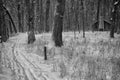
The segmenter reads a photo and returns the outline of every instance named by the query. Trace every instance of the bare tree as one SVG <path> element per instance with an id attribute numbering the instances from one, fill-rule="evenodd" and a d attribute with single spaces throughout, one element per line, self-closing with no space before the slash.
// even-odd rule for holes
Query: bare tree
<path id="1" fill-rule="evenodd" d="M 17 5 L 18 15 L 17 13 L 18 19 L 18 24 L 19 32 L 23 32 L 24 30 L 24 12 L 25 14 L 24 9 L 24 0 L 19 0 L 17 1 Z"/>
<path id="2" fill-rule="evenodd" d="M 47 0 L 46 3 L 46 17 L 45 21 L 46 19 L 45 31 L 48 32 L 49 30 L 49 23 L 48 18 L 49 20 L 49 14 L 50 4 L 50 0 Z"/>
<path id="3" fill-rule="evenodd" d="M 5 24 L 5 14 L 4 16 L 5 12 L 3 5 L 3 1 L 1 0 L 0 1 L 0 31 L 1 41 L 6 42 L 8 38 L 7 33 L 7 28 Z"/>
<path id="4" fill-rule="evenodd" d="M 18 23 L 19 31 L 19 32 L 23 32 L 23 28 L 21 27 L 23 27 L 21 23 L 21 3 L 22 2 L 18 1 L 18 8 L 17 6 L 18 12 L 18 21 L 19 25 Z"/>
<path id="5" fill-rule="evenodd" d="M 96 26 L 99 26 L 99 19 L 100 7 L 101 0 L 98 0 L 97 7 L 97 17 L 98 25 Z"/>
<path id="6" fill-rule="evenodd" d="M 43 7 L 43 0 L 40 0 L 40 23 L 39 30 L 38 30 L 40 34 L 43 30 L 45 30 L 44 27 L 44 20 Z"/>
<path id="7" fill-rule="evenodd" d="M 1 42 L 4 41 L 8 40 L 7 39 L 6 32 L 5 19 L 4 15 L 3 2 L 4 1 L 0 0 L 0 32 Z M 2 53 L 0 51 L 0 74 L 2 71 Z"/>
<path id="8" fill-rule="evenodd" d="M 56 9 L 55 17 L 54 24 L 53 35 L 53 39 L 55 43 L 55 46 L 61 47 L 63 45 L 62 38 L 63 24 L 63 19 L 65 7 L 65 0 L 57 0 Z"/>
<path id="9" fill-rule="evenodd" d="M 84 17 L 85 19 L 84 10 L 84 0 L 81 0 L 82 13 L 83 25 L 82 24 L 83 28 L 83 38 L 85 38 L 85 26 Z"/>
<path id="10" fill-rule="evenodd" d="M 6 8 L 5 6 L 1 6 L 4 8 L 6 15 L 8 15 L 8 16 L 10 20 L 9 23 L 10 21 L 10 26 L 11 26 L 11 22 L 12 23 L 14 31 L 15 31 L 16 34 L 17 32 L 17 30 L 14 22 L 12 18 L 12 17 L 9 12 Z M 11 30 L 12 30 L 12 27 L 9 27 Z M 4 16 L 5 18 L 5 15 Z M 13 33 L 14 32 L 12 32 L 12 33 Z"/>
<path id="11" fill-rule="evenodd" d="M 29 44 L 33 43 L 36 39 L 35 40 L 34 27 L 34 0 L 26 0 L 27 4 L 26 2 L 27 6 L 27 8 L 28 12 L 27 10 L 28 14 L 28 44 Z"/>
<path id="12" fill-rule="evenodd" d="M 120 5 L 120 1 L 118 0 L 114 1 L 116 0 L 114 0 L 113 3 L 112 16 L 111 20 L 112 22 L 111 30 L 110 33 L 110 37 L 113 38 L 114 38 L 114 34 L 116 26 L 115 24 L 117 16 L 116 17 L 117 10 L 117 6 Z"/>

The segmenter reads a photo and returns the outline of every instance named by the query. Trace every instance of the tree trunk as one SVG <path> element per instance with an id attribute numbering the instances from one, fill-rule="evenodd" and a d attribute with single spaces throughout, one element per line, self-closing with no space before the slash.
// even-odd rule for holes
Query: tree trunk
<path id="1" fill-rule="evenodd" d="M 111 19 L 112 23 L 110 34 L 110 37 L 113 38 L 114 38 L 114 34 L 116 27 L 115 22 L 116 24 L 116 19 L 117 15 L 116 17 L 117 10 L 117 7 L 120 3 L 120 2 L 119 0 L 117 4 L 116 3 L 117 1 L 113 1 L 113 6 L 114 4 L 112 12 L 112 21 Z"/>
<path id="2" fill-rule="evenodd" d="M 71 27 L 71 25 L 70 21 L 71 23 L 70 18 L 70 9 L 68 5 L 66 5 L 67 7 L 68 12 L 67 15 L 67 24 L 68 22 L 67 27 L 67 33 Z"/>
<path id="3" fill-rule="evenodd" d="M 99 11 L 98 15 L 99 13 L 98 17 L 99 15 L 98 19 L 99 17 L 98 24 L 99 24 L 98 27 L 99 30 L 102 31 L 104 30 L 104 14 L 105 16 L 104 8 L 104 4 L 103 6 L 104 0 L 99 0 L 98 7 L 99 5 Z"/>
<path id="4" fill-rule="evenodd" d="M 75 25 L 79 32 L 79 18 L 78 20 L 79 16 L 79 0 L 76 1 L 75 14 Z"/>
<path id="5" fill-rule="evenodd" d="M 4 13 L 3 4 L 2 0 L 0 0 L 0 32 L 1 42 L 6 41 L 7 40 L 6 31 L 5 20 Z M 2 54 L 0 50 L 0 74 L 2 71 Z M 1 46 L 1 45 L 0 44 L 0 46 Z"/>
<path id="6" fill-rule="evenodd" d="M 82 11 L 82 15 L 83 27 L 83 38 L 85 38 L 85 27 L 84 24 L 85 26 L 84 21 L 85 16 L 84 15 L 84 2 L 85 1 L 81 0 Z"/>
<path id="7" fill-rule="evenodd" d="M 101 0 L 98 0 L 98 1 L 97 5 L 98 3 L 97 7 L 97 22 L 98 20 L 97 30 L 99 27 L 99 19 L 100 7 Z"/>
<path id="8" fill-rule="evenodd" d="M 24 4 L 24 0 L 21 0 L 21 20 L 22 32 L 26 31 L 25 30 L 24 26 L 25 27 L 24 21 L 26 20 L 24 20 L 25 14 Z"/>
<path id="9" fill-rule="evenodd" d="M 29 0 L 27 4 L 29 5 L 27 5 L 28 9 L 27 7 L 28 11 L 28 44 L 32 44 L 36 39 L 35 40 L 34 27 L 34 0 Z M 26 0 L 26 2 L 27 2 L 27 1 Z"/>
<path id="10" fill-rule="evenodd" d="M 46 22 L 45 31 L 48 32 L 49 32 L 49 23 L 48 18 L 49 20 L 49 14 L 50 4 L 50 0 L 47 0 L 46 3 Z"/>
<path id="11" fill-rule="evenodd" d="M 18 21 L 19 25 L 18 23 L 19 31 L 20 32 L 22 32 L 22 27 L 21 20 L 22 16 L 21 15 L 21 4 L 22 3 L 18 2 Z"/>
<path id="12" fill-rule="evenodd" d="M 43 0 L 40 0 L 40 23 L 38 31 L 40 34 L 44 29 L 43 23 L 44 21 L 43 8 Z"/>
<path id="13" fill-rule="evenodd" d="M 63 19 L 65 7 L 65 0 L 57 0 L 56 10 L 54 24 L 53 35 L 53 39 L 55 43 L 55 46 L 60 47 L 63 45 L 62 38 L 63 24 Z"/>
<path id="14" fill-rule="evenodd" d="M 0 28 L 1 32 L 0 30 L 1 34 L 1 40 L 2 42 L 6 42 L 8 38 L 7 33 L 7 28 L 5 24 L 5 14 L 4 16 L 5 12 L 3 7 L 3 3 L 2 0 L 0 0 L 0 24 L 1 30 Z"/>
<path id="15" fill-rule="evenodd" d="M 3 6 L 3 7 L 6 12 L 6 13 L 9 17 L 13 26 L 15 33 L 17 33 L 17 28 L 16 30 L 15 24 L 12 18 L 12 17 L 7 9 Z"/>

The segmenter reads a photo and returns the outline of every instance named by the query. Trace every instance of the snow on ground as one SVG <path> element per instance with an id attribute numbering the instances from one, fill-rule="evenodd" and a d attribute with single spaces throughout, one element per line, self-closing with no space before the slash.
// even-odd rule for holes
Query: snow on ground
<path id="1" fill-rule="evenodd" d="M 8 77 L 12 77 L 8 79 L 5 80 L 116 80 L 114 79 L 119 80 L 120 78 L 120 66 L 119 62 L 120 54 L 120 35 L 115 34 L 116 39 L 110 39 L 109 36 L 109 32 L 93 32 L 95 33 L 90 32 L 86 32 L 86 38 L 82 38 L 82 31 L 79 35 L 78 31 L 74 36 L 74 32 L 64 32 L 63 35 L 63 40 L 64 46 L 60 48 L 58 48 L 54 47 L 54 44 L 51 38 L 51 33 L 49 33 L 37 34 L 35 43 L 33 44 L 28 45 L 27 42 L 27 34 L 25 33 L 19 33 L 19 35 L 14 36 L 9 39 L 6 43 L 3 43 L 4 47 L 3 45 L 1 52 L 2 52 L 2 63 L 5 68 L 8 68 L 3 70 L 7 70 L 7 69 L 11 70 L 8 76 Z M 48 59 L 46 62 L 44 59 L 44 51 L 43 49 L 46 44 L 47 48 L 47 53 Z M 0 80 L 2 79 L 0 74 Z M 7 71 L 2 71 L 5 72 Z"/>

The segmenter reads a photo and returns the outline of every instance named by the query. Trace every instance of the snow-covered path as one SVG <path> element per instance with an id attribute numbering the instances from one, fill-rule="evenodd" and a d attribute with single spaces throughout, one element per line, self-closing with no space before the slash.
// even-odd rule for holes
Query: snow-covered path
<path id="1" fill-rule="evenodd" d="M 15 76 L 14 77 L 14 80 L 61 80 L 57 74 L 58 74 L 58 73 L 51 71 L 53 70 L 53 66 L 52 64 L 48 64 L 48 61 L 46 61 L 45 62 L 44 57 L 41 57 L 35 54 L 29 53 L 27 53 L 25 49 L 26 49 L 27 43 L 27 35 L 25 34 L 20 34 L 20 35 L 10 38 L 8 42 L 6 43 L 4 43 L 4 49 L 2 50 L 3 52 L 2 51 L 3 57 L 3 64 L 7 67 L 11 69 L 12 74 L 15 74 L 11 77 Z M 11 79 L 12 80 L 13 80 L 13 78 Z"/>
<path id="2" fill-rule="evenodd" d="M 47 44 L 49 45 L 50 37 L 51 34 L 40 34 L 36 35 L 36 39 L 37 39 L 34 44 L 28 45 L 27 42 L 27 34 L 23 33 L 21 33 L 18 35 L 10 38 L 7 42 L 2 44 L 4 45 L 1 50 L 2 54 L 2 58 L 3 70 L 4 74 L 0 74 L 0 80 L 102 80 L 112 80 L 112 77 L 116 75 L 116 74 L 120 74 L 119 72 L 115 72 L 120 69 L 118 68 L 119 64 L 116 64 L 119 62 L 120 52 L 120 39 L 119 35 L 114 35 L 117 37 L 114 39 L 110 39 L 108 34 L 110 33 L 106 32 L 103 32 L 105 33 L 99 32 L 92 33 L 90 32 L 86 32 L 86 36 L 88 36 L 84 39 L 83 39 L 81 34 L 77 35 L 76 34 L 77 38 L 75 39 L 73 34 L 71 33 L 64 33 L 63 38 L 64 46 L 60 49 L 61 51 L 59 52 L 59 49 L 53 48 L 53 51 L 48 49 L 48 56 L 49 60 L 45 61 L 44 58 L 43 47 L 46 43 Z M 54 57 L 49 57 L 50 53 L 55 53 Z M 55 54 L 57 53 L 60 53 L 60 55 Z M 7 76 L 4 75 L 8 74 L 7 75 Z"/>

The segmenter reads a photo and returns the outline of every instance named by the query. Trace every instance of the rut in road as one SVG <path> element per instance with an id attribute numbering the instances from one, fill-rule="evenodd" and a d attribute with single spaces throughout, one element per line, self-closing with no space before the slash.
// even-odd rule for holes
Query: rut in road
<path id="1" fill-rule="evenodd" d="M 41 57 L 34 54 L 28 54 L 25 49 L 26 44 L 27 46 L 26 40 L 27 36 L 26 38 L 25 34 L 21 34 L 17 36 L 12 38 L 6 43 L 4 43 L 4 47 L 2 51 L 3 51 L 2 54 L 3 54 L 2 57 L 3 61 L 2 61 L 4 66 L 11 69 L 12 73 L 12 77 L 15 79 L 13 80 L 60 80 L 60 78 L 58 79 L 58 77 L 54 75 L 56 75 L 56 73 L 51 73 L 51 72 L 53 68 L 53 65 L 51 64 L 46 64 L 46 61 L 45 63 L 44 58 L 41 58 Z M 39 61 L 36 60 L 39 59 Z"/>

